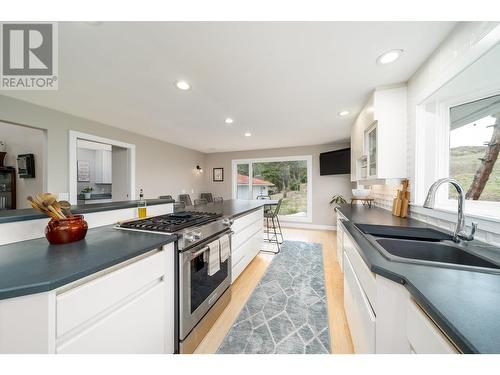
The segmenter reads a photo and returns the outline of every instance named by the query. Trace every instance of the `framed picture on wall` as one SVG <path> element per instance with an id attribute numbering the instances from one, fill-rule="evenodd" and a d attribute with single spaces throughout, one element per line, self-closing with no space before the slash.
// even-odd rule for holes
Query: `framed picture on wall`
<path id="1" fill-rule="evenodd" d="M 224 169 L 222 168 L 213 168 L 213 181 L 216 182 L 223 182 L 224 180 Z"/>
<path id="2" fill-rule="evenodd" d="M 77 181 L 80 182 L 90 182 L 90 165 L 89 161 L 79 160 L 77 162 Z"/>

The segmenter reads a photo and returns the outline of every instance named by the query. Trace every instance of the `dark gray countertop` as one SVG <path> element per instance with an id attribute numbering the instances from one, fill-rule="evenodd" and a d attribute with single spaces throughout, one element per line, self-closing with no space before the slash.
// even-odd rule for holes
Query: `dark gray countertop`
<path id="1" fill-rule="evenodd" d="M 463 353 L 500 353 L 500 275 L 446 268 L 395 262 L 392 262 L 385 258 L 367 239 L 364 234 L 355 227 L 355 223 L 418 227 L 429 227 L 441 230 L 425 223 L 412 219 L 404 219 L 395 217 L 388 211 L 374 206 L 370 208 L 356 205 L 344 205 L 338 209 L 350 222 L 343 222 L 349 234 L 355 241 L 361 250 L 361 255 L 367 264 L 373 272 L 404 285 L 429 315 L 458 347 Z M 487 245 L 485 251 L 498 255 L 500 250 Z"/>
<path id="2" fill-rule="evenodd" d="M 89 230 L 85 239 L 75 243 L 60 245 L 50 245 L 45 238 L 26 241 L 0 246 L 0 300 L 25 295 L 49 291 L 137 256 L 176 240 L 176 236 L 118 230 L 110 226 L 106 226 Z"/>
<path id="3" fill-rule="evenodd" d="M 136 207 L 138 203 L 137 199 L 132 201 L 113 202 L 105 203 L 86 204 L 72 206 L 71 210 L 73 214 L 84 214 L 88 213 L 120 209 Z M 16 210 L 4 210 L 0 211 L 0 224 L 4 223 L 37 219 L 43 218 L 47 218 L 47 215 L 43 214 L 36 210 L 32 209 L 20 209 Z M 175 200 L 159 199 L 147 199 L 147 205 L 156 205 L 160 204 L 173 203 Z"/>
<path id="4" fill-rule="evenodd" d="M 200 212 L 209 212 L 222 213 L 224 217 L 231 218 L 236 218 L 258 209 L 266 205 L 274 202 L 275 201 L 257 200 L 244 200 L 233 199 L 229 200 L 226 200 L 220 203 L 210 203 L 203 205 L 191 206 L 187 206 L 185 210 Z"/>

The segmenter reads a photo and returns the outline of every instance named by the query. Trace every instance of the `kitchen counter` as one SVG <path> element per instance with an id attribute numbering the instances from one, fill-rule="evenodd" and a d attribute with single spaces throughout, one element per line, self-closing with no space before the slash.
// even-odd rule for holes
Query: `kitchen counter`
<path id="1" fill-rule="evenodd" d="M 276 201 L 262 200 L 244 200 L 232 199 L 217 203 L 210 203 L 203 205 L 192 206 L 188 206 L 184 209 L 188 211 L 203 212 L 207 212 L 222 213 L 223 217 L 229 218 L 233 219 L 246 214 L 250 212 L 258 209 L 270 203 Z"/>
<path id="2" fill-rule="evenodd" d="M 114 229 L 113 226 L 105 226 L 89 230 L 85 239 L 78 242 L 61 245 L 50 245 L 45 238 L 26 241 L 0 246 L 0 300 L 25 295 L 49 291 L 120 263 L 177 240 L 176 236 L 148 233 L 134 232 Z"/>
<path id="3" fill-rule="evenodd" d="M 500 353 L 500 273 L 485 273 L 389 261 L 368 241 L 364 234 L 355 227 L 355 223 L 416 227 L 428 227 L 443 230 L 410 218 L 405 219 L 392 216 L 391 212 L 377 207 L 367 207 L 356 205 L 344 205 L 337 209 L 350 221 L 343 221 L 346 230 L 360 248 L 362 258 L 373 272 L 405 286 L 412 296 L 463 353 Z M 500 249 L 473 240 L 472 244 L 481 246 L 489 257 L 500 263 Z"/>
<path id="4" fill-rule="evenodd" d="M 105 211 L 129 208 L 137 207 L 138 200 L 133 200 L 127 201 L 105 203 L 101 203 L 82 205 L 76 205 L 72 206 L 71 210 L 73 214 L 82 214 Z M 47 215 L 43 214 L 36 210 L 32 209 L 20 209 L 16 210 L 4 210 L 0 211 L 0 224 L 12 222 L 47 218 Z M 174 203 L 174 200 L 162 199 L 147 199 L 147 205 L 150 206 L 162 204 Z"/>

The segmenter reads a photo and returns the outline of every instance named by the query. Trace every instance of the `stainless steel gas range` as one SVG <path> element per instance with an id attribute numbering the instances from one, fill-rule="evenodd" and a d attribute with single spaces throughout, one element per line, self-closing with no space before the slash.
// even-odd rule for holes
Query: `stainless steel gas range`
<path id="1" fill-rule="evenodd" d="M 176 274 L 177 272 L 178 292 L 176 297 L 177 315 L 177 348 L 179 353 L 192 353 L 196 348 L 231 299 L 230 283 L 231 279 L 231 247 L 229 251 L 229 258 L 220 264 L 220 270 L 209 276 L 208 258 L 209 244 L 220 239 L 225 236 L 229 236 L 229 246 L 231 246 L 231 220 L 222 218 L 221 214 L 185 211 L 170 214 L 129 221 L 119 224 L 118 229 L 173 234 L 178 236 L 176 248 L 178 257 Z"/>

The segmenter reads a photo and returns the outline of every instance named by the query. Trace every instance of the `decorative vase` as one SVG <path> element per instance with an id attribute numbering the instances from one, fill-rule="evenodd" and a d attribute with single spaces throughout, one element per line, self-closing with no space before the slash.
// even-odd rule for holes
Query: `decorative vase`
<path id="1" fill-rule="evenodd" d="M 87 222 L 84 219 L 83 215 L 77 215 L 63 219 L 56 219 L 52 218 L 49 222 L 46 228 L 45 233 L 47 240 L 52 244 L 64 244 L 79 241 L 85 238 L 88 228 Z"/>
<path id="2" fill-rule="evenodd" d="M 4 159 L 7 153 L 5 152 L 0 152 L 0 167 L 4 167 Z"/>
<path id="3" fill-rule="evenodd" d="M 93 193 L 84 193 L 84 198 L 88 200 L 91 199 L 91 194 Z"/>

